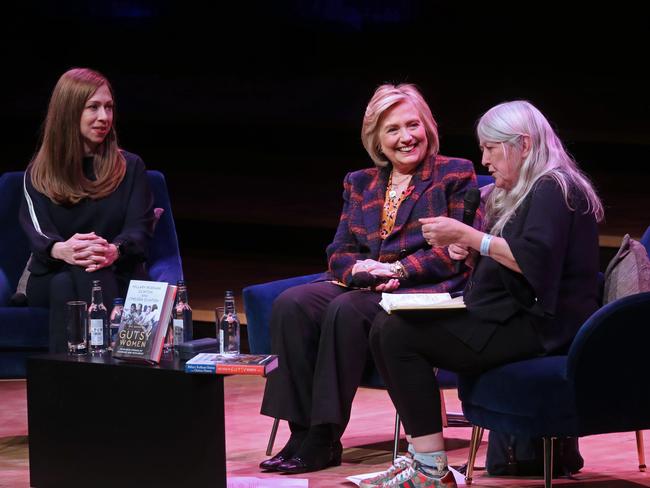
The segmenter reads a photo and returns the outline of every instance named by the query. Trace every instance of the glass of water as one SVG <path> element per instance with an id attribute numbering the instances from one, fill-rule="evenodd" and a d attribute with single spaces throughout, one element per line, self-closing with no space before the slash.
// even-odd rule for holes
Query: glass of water
<path id="1" fill-rule="evenodd" d="M 70 301 L 66 303 L 66 331 L 69 354 L 87 354 L 88 319 L 87 310 L 87 303 L 84 301 Z"/>

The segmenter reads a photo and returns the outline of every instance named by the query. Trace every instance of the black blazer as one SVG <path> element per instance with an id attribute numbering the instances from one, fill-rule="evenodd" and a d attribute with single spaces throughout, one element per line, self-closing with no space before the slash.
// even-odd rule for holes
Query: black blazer
<path id="1" fill-rule="evenodd" d="M 597 223 L 592 213 L 586 213 L 587 203 L 582 193 L 570 189 L 570 209 L 558 184 L 552 177 L 543 177 L 535 185 L 512 219 L 505 226 L 502 236 L 507 242 L 523 274 L 510 270 L 489 257 L 480 258 L 465 289 L 465 302 L 467 306 L 467 320 L 461 324 L 450 325 L 449 330 L 475 350 L 480 351 L 487 343 L 497 327 L 530 324 L 535 328 L 545 353 L 555 352 L 568 347 L 582 323 L 598 308 L 598 270 L 599 256 Z"/>

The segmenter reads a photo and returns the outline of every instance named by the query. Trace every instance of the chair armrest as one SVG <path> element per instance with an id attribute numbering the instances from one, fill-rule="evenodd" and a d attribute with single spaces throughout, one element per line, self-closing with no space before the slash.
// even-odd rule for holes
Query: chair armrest
<path id="1" fill-rule="evenodd" d="M 324 273 L 306 275 L 249 286 L 243 289 L 243 294 L 244 306 L 247 322 L 247 329 L 250 351 L 252 354 L 266 354 L 271 352 L 269 327 L 272 307 L 273 302 L 282 292 L 291 287 L 315 281 L 324 277 Z"/>
<path id="2" fill-rule="evenodd" d="M 13 293 L 9 280 L 4 271 L 0 268 L 0 305 L 4 306 L 8 304 L 10 298 Z"/>

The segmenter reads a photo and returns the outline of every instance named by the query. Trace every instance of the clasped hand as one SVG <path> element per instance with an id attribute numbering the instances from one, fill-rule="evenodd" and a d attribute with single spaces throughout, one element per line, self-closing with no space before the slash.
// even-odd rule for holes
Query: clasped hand
<path id="1" fill-rule="evenodd" d="M 51 254 L 54 258 L 62 260 L 69 264 L 84 267 L 87 272 L 92 272 L 105 267 L 112 265 L 118 256 L 117 248 L 113 244 L 109 244 L 105 239 L 92 232 L 85 234 L 76 233 L 66 241 L 54 243 Z"/>
<path id="2" fill-rule="evenodd" d="M 353 275 L 359 272 L 367 272 L 379 278 L 389 278 L 388 281 L 380 283 L 374 286 L 372 290 L 379 292 L 391 292 L 399 288 L 400 284 L 399 279 L 393 278 L 394 274 L 390 267 L 390 263 L 384 263 L 370 259 L 366 259 L 364 260 L 357 260 L 352 269 L 352 273 Z"/>

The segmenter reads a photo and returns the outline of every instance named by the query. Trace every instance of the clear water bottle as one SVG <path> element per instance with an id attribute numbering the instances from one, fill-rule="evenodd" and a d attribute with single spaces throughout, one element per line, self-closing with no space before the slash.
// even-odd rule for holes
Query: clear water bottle
<path id="1" fill-rule="evenodd" d="M 234 295 L 232 291 L 226 291 L 224 305 L 224 311 L 218 325 L 218 337 L 220 348 L 220 354 L 238 355 L 240 352 L 240 323 L 236 312 Z"/>
<path id="2" fill-rule="evenodd" d="M 193 333 L 192 310 L 188 302 L 188 295 L 187 288 L 184 281 L 179 280 L 177 284 L 178 289 L 175 305 L 172 311 L 173 338 L 175 349 L 182 343 L 192 340 Z"/>
<path id="3" fill-rule="evenodd" d="M 177 293 L 172 310 L 172 314 L 170 314 L 164 341 L 163 348 L 163 354 L 167 354 L 173 352 L 174 344 L 174 324 L 173 311 L 175 310 L 178 299 L 178 295 Z"/>
<path id="4" fill-rule="evenodd" d="M 114 348 L 122 317 L 124 306 L 124 298 L 115 298 L 113 302 L 113 306 L 111 312 L 109 321 L 110 337 L 110 348 L 111 352 Z"/>
<path id="5" fill-rule="evenodd" d="M 89 325 L 88 333 L 89 335 L 89 344 L 91 353 L 102 353 L 108 349 L 110 340 L 110 335 L 107 310 L 103 302 L 103 295 L 100 280 L 93 280 L 91 304 L 88 309 Z"/>

